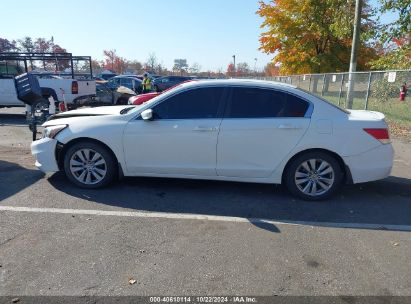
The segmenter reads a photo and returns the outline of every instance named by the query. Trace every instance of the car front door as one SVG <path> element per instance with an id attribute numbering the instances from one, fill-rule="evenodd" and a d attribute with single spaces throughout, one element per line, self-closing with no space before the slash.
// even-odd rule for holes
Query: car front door
<path id="1" fill-rule="evenodd" d="M 2 106 L 23 105 L 23 102 L 18 99 L 14 81 L 14 77 L 22 72 L 20 68 L 16 66 L 8 66 L 0 63 L 0 105 Z"/>
<path id="2" fill-rule="evenodd" d="M 296 145 L 305 133 L 310 123 L 310 117 L 305 117 L 310 105 L 307 101 L 289 93 L 285 92 L 262 88 L 232 87 L 225 115 L 220 127 L 217 150 L 217 172 L 218 176 L 260 178 L 269 177 L 284 158 Z"/>
<path id="3" fill-rule="evenodd" d="M 127 172 L 133 175 L 149 174 L 191 175 L 216 176 L 216 148 L 219 129 L 222 120 L 224 88 L 216 87 L 206 87 L 187 90 L 168 97 L 152 108 L 154 118 L 150 121 L 146 121 L 138 117 L 130 121 L 125 128 L 123 141 Z"/>

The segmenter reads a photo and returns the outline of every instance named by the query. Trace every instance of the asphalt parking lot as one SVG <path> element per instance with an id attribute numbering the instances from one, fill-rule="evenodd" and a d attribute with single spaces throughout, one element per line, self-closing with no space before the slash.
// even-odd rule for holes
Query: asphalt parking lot
<path id="1" fill-rule="evenodd" d="M 44 175 L 34 167 L 29 148 L 31 137 L 20 108 L 0 111 L 0 295 L 273 295 L 411 295 L 411 144 L 394 139 L 395 165 L 391 176 L 385 180 L 364 184 L 347 186 L 331 200 L 323 202 L 305 202 L 293 198 L 281 186 L 167 179 L 128 178 L 108 188 L 99 190 L 85 190 L 77 188 L 68 183 L 62 174 Z"/>

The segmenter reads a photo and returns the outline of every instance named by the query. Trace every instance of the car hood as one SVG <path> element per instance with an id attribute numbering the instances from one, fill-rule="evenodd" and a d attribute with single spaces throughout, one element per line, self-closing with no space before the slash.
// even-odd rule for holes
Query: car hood
<path id="1" fill-rule="evenodd" d="M 116 115 L 121 115 L 120 113 L 122 110 L 130 107 L 130 105 L 126 106 L 106 106 L 91 108 L 87 108 L 75 110 L 64 112 L 51 116 L 48 121 L 43 124 L 43 126 L 46 126 L 55 124 L 55 120 L 61 119 L 74 118 L 79 118 L 83 117 L 85 118 L 93 116 Z"/>

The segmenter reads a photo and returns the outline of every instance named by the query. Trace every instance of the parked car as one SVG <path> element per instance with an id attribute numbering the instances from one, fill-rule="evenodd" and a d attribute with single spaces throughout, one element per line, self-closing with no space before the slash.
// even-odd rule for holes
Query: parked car
<path id="1" fill-rule="evenodd" d="M 104 80 L 108 80 L 118 75 L 114 73 L 101 73 L 97 75 L 96 78 Z"/>
<path id="2" fill-rule="evenodd" d="M 134 76 L 117 76 L 112 78 L 107 81 L 107 86 L 113 90 L 114 90 L 118 89 L 121 85 L 137 93 L 141 93 L 142 89 L 141 84 L 143 83 L 142 82 L 138 77 Z"/>
<path id="3" fill-rule="evenodd" d="M 186 76 L 164 76 L 166 77 L 161 77 L 157 78 L 152 81 L 152 86 L 155 91 L 160 92 L 179 84 L 188 80 L 192 79 L 192 77 Z"/>
<path id="4" fill-rule="evenodd" d="M 140 94 L 129 98 L 128 103 L 130 105 L 141 105 L 146 102 L 163 93 L 161 92 L 149 92 L 151 93 Z"/>
<path id="5" fill-rule="evenodd" d="M 130 97 L 128 101 L 128 104 L 133 105 L 140 105 L 163 93 L 175 88 L 181 84 L 179 84 L 169 88 L 162 92 L 151 92 L 143 94 L 138 94 L 140 95 Z M 193 80 L 188 80 L 184 82 L 182 83 L 184 83 L 192 81 L 195 81 Z"/>
<path id="6" fill-rule="evenodd" d="M 382 113 L 362 110 L 344 110 L 316 96 L 290 85 L 271 82 L 243 80 L 212 80 L 186 83 L 155 98 L 141 106 L 107 107 L 77 110 L 56 115 L 44 124 L 43 139 L 33 142 L 31 148 L 38 168 L 45 172 L 64 171 L 68 179 L 79 187 L 96 188 L 109 185 L 118 175 L 183 178 L 280 184 L 284 183 L 292 194 L 304 199 L 318 200 L 330 197 L 344 183 L 359 183 L 377 180 L 388 176 L 393 164 L 393 149 L 390 143 L 388 128 Z"/>

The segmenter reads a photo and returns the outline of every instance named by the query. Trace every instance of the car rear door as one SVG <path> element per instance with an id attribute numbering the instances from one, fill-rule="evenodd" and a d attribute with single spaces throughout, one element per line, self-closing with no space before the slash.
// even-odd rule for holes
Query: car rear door
<path id="1" fill-rule="evenodd" d="M 223 111 L 223 96 L 225 89 L 221 87 L 208 87 L 206 88 L 199 88 L 181 92 L 169 97 L 153 107 L 153 121 L 146 121 L 139 118 L 131 120 L 125 128 L 123 141 L 127 170 L 131 175 L 150 174 L 191 175 L 216 176 L 216 150 L 219 127 L 221 123 Z"/>
<path id="2" fill-rule="evenodd" d="M 232 87 L 225 114 L 220 127 L 217 149 L 217 172 L 218 176 L 262 178 L 270 176 L 280 163 L 302 138 L 310 124 L 309 112 L 310 103 L 292 94 L 282 91 L 264 88 Z"/>

